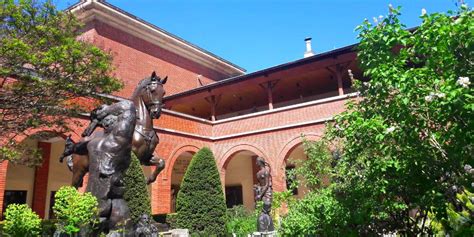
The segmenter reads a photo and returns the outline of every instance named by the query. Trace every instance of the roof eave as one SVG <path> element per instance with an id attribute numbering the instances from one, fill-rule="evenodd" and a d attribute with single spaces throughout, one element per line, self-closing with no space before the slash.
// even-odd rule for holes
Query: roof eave
<path id="1" fill-rule="evenodd" d="M 65 10 L 75 14 L 85 23 L 94 19 L 105 20 L 107 24 L 120 27 L 119 29 L 123 30 L 167 50 L 175 53 L 190 60 L 228 76 L 242 75 L 246 70 L 187 41 L 162 29 L 131 14 L 104 1 L 90 0 L 78 2 Z"/>
<path id="2" fill-rule="evenodd" d="M 264 75 L 272 73 L 278 71 L 283 70 L 300 65 L 313 62 L 340 55 L 348 53 L 355 52 L 355 47 L 359 44 L 353 44 L 347 46 L 305 58 L 282 64 L 251 73 L 237 76 L 222 80 L 200 87 L 186 91 L 176 94 L 171 95 L 164 98 L 164 101 L 167 101 L 186 96 L 193 94 L 199 93 L 204 91 L 208 91 L 221 86 L 225 85 L 239 82 L 249 78 L 255 78 Z"/>

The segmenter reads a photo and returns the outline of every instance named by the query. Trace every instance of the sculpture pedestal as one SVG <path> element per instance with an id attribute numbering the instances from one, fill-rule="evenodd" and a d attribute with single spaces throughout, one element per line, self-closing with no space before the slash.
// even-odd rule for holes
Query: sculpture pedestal
<path id="1" fill-rule="evenodd" d="M 277 232 L 275 231 L 270 231 L 266 232 L 254 232 L 252 235 L 252 237 L 275 237 L 277 236 Z"/>
<path id="2" fill-rule="evenodd" d="M 189 230 L 187 229 L 172 229 L 172 230 L 165 232 L 160 232 L 159 234 L 160 236 L 175 237 L 186 237 L 190 236 L 189 234 Z"/>

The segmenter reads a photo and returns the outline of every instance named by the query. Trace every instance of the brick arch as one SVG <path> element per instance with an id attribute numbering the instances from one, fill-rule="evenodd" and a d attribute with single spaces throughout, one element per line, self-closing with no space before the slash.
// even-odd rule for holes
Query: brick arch
<path id="1" fill-rule="evenodd" d="M 278 157 L 275 163 L 277 165 L 276 169 L 277 173 L 282 174 L 279 176 L 284 177 L 285 164 L 287 159 L 293 150 L 301 144 L 303 143 L 303 139 L 301 135 L 296 137 L 295 137 L 286 142 L 285 144 L 278 154 Z M 306 133 L 308 134 L 304 134 L 304 136 L 307 140 L 314 141 L 315 141 L 321 138 L 321 134 L 319 133 Z"/>
<path id="2" fill-rule="evenodd" d="M 81 130 L 84 126 L 84 128 L 88 125 L 89 121 L 84 119 L 76 119 L 72 121 L 70 121 L 71 126 L 70 124 L 71 131 L 67 132 L 62 131 L 61 132 L 62 128 L 56 126 L 48 127 L 41 127 L 33 129 L 31 129 L 17 136 L 16 136 L 14 140 L 19 143 L 30 137 L 40 133 L 49 133 L 53 135 L 55 135 L 64 139 L 69 135 L 70 135 L 73 140 L 77 142 L 78 141 L 82 138 L 81 135 L 76 132 L 76 130 Z M 75 122 L 79 122 L 76 125 Z"/>
<path id="3" fill-rule="evenodd" d="M 196 153 L 199 151 L 200 147 L 194 144 L 184 144 L 186 145 L 181 145 L 179 146 L 171 152 L 170 158 L 168 159 L 169 161 L 166 165 L 167 167 L 165 171 L 164 177 L 169 177 L 171 178 L 172 169 L 174 165 L 174 164 L 180 155 L 185 152 L 191 152 Z"/>
<path id="4" fill-rule="evenodd" d="M 37 130 L 31 131 L 16 137 L 15 140 L 16 142 L 20 143 L 24 141 L 29 138 L 33 137 L 40 134 L 46 134 L 53 135 L 50 137 L 60 137 L 64 139 L 66 139 L 68 135 L 68 133 L 66 133 L 52 129 L 40 129 L 42 130 Z M 80 139 L 80 136 L 74 136 L 76 135 L 71 133 L 71 137 L 75 140 L 76 139 Z"/>
<path id="5" fill-rule="evenodd" d="M 250 151 L 257 155 L 258 156 L 263 157 L 267 162 L 271 163 L 271 162 L 268 157 L 263 151 L 255 146 L 248 144 L 241 144 L 234 146 L 224 153 L 222 157 L 220 158 L 218 163 L 218 167 L 221 172 L 221 173 L 225 173 L 225 168 L 235 154 L 241 151 Z"/>

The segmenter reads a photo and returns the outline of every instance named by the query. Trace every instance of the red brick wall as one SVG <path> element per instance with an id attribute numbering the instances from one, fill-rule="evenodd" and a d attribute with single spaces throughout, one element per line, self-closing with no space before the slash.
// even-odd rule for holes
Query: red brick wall
<path id="1" fill-rule="evenodd" d="M 5 160 L 0 163 L 0 203 L 3 204 L 4 196 L 6 185 L 7 180 L 6 179 L 7 175 L 8 161 Z M 4 215 L 3 214 L 3 208 L 1 208 L 0 211 L 0 216 Z"/>
<path id="2" fill-rule="evenodd" d="M 236 152 L 247 150 L 265 158 L 271 164 L 274 190 L 281 191 L 286 187 L 284 179 L 285 160 L 291 150 L 301 142 L 301 134 L 306 134 L 308 139 L 317 139 L 324 129 L 324 123 L 309 124 L 269 131 L 232 137 L 232 135 L 311 121 L 330 117 L 344 110 L 345 99 L 288 110 L 213 124 L 182 117 L 165 112 L 155 125 L 165 130 L 158 130 L 160 142 L 155 152 L 157 156 L 164 158 L 167 166 L 158 177 L 157 181 L 150 186 L 153 213 L 166 213 L 170 211 L 171 198 L 170 194 L 172 169 L 175 161 L 183 152 L 195 152 L 205 146 L 210 147 L 214 154 L 223 182 L 225 178 L 225 166 Z M 123 80 L 126 88 L 116 94 L 125 97 L 130 97 L 139 80 L 149 76 L 154 69 L 161 76 L 169 75 L 169 79 L 165 87 L 169 95 L 197 87 L 196 75 L 203 74 L 202 80 L 206 83 L 225 78 L 220 74 L 211 70 L 131 35 L 126 34 L 119 30 L 99 22 L 93 22 L 82 37 L 92 41 L 100 47 L 109 51 L 114 55 L 115 75 Z M 44 217 L 45 211 L 47 179 L 48 175 L 49 157 L 48 143 L 40 143 L 39 146 L 44 147 L 44 165 L 38 169 L 35 180 L 33 208 L 40 216 Z M 6 175 L 6 161 L 0 165 L 0 202 L 2 202 Z M 80 134 L 87 125 L 88 120 L 81 120 L 81 124 L 72 132 L 74 141 L 80 140 Z M 181 135 L 172 131 L 178 131 L 199 136 Z"/>
<path id="3" fill-rule="evenodd" d="M 312 120 L 325 119 L 331 117 L 335 114 L 342 112 L 344 109 L 345 100 L 342 99 L 338 101 L 324 103 L 315 105 L 277 112 L 276 113 L 246 118 L 218 124 L 214 126 L 213 130 L 214 136 L 222 136 L 245 132 L 254 131 L 259 129 L 263 129 L 299 123 L 307 122 Z"/>
<path id="4" fill-rule="evenodd" d="M 318 104 L 237 120 L 213 124 L 183 117 L 168 113 L 164 113 L 156 123 L 157 127 L 168 130 L 158 130 L 160 141 L 155 152 L 156 155 L 165 159 L 166 167 L 158 177 L 157 181 L 150 186 L 153 213 L 166 213 L 170 212 L 171 198 L 170 194 L 172 169 L 175 161 L 183 152 L 196 152 L 204 146 L 210 147 L 214 154 L 221 176 L 221 180 L 225 182 L 225 164 L 229 162 L 235 153 L 246 150 L 263 157 L 269 162 L 272 168 L 273 186 L 275 191 L 281 191 L 286 188 L 284 175 L 285 161 L 292 149 L 302 143 L 301 134 L 306 134 L 307 139 L 317 140 L 324 130 L 324 122 L 293 127 L 233 137 L 231 135 L 293 124 L 331 117 L 335 114 L 343 111 L 346 100 L 335 101 Z M 47 169 L 49 162 L 48 143 L 40 143 L 38 146 L 45 147 L 43 156 L 48 157 L 42 167 L 38 169 L 35 181 L 34 202 L 33 206 L 35 211 L 43 217 L 45 212 Z M 88 120 L 75 120 L 80 124 L 72 133 L 74 141 L 81 139 L 79 135 L 88 124 Z M 4 180 L 6 176 L 6 161 L 0 167 L 0 202 L 4 191 Z M 177 134 L 175 131 L 197 135 L 201 137 Z M 230 137 L 221 137 L 225 135 Z"/>
<path id="5" fill-rule="evenodd" d="M 125 84 L 124 89 L 116 94 L 127 98 L 130 97 L 135 87 L 140 80 L 151 75 L 152 70 L 156 70 L 157 74 L 162 77 L 168 75 L 168 81 L 165 87 L 168 95 L 174 94 L 180 92 L 198 87 L 197 75 L 202 75 L 201 81 L 206 84 L 226 78 L 226 76 L 211 69 L 202 66 L 194 62 L 169 51 L 163 49 L 137 37 L 131 35 L 96 20 L 93 28 L 83 34 L 89 39 L 93 36 L 95 44 L 102 48 L 111 52 L 114 58 L 115 76 L 123 80 Z"/>
<path id="6" fill-rule="evenodd" d="M 173 130 L 186 132 L 208 137 L 208 139 L 197 138 L 159 130 L 160 143 L 157 148 L 156 153 L 166 160 L 166 168 L 159 177 L 158 181 L 152 185 L 152 213 L 167 213 L 170 209 L 171 200 L 170 196 L 171 174 L 172 168 L 177 157 L 185 151 L 196 151 L 204 146 L 210 147 L 214 154 L 221 176 L 221 180 L 225 182 L 226 165 L 232 158 L 234 154 L 240 151 L 251 151 L 256 155 L 264 157 L 268 161 L 272 168 L 273 186 L 275 191 L 282 191 L 286 188 L 285 177 L 285 162 L 289 154 L 294 148 L 302 143 L 302 133 L 310 140 L 317 140 L 324 131 L 325 123 L 323 122 L 252 134 L 226 138 L 222 137 L 219 138 L 215 135 L 231 135 L 244 132 L 249 132 L 281 126 L 331 117 L 344 110 L 344 104 L 347 100 L 340 100 L 283 111 L 240 120 L 210 125 L 169 115 L 165 116 L 169 122 L 163 123 L 159 122 L 160 127 L 172 126 Z M 180 124 L 188 124 L 183 126 Z"/>
<path id="7" fill-rule="evenodd" d="M 196 134 L 206 136 L 212 136 L 212 125 L 209 123 L 199 121 L 179 116 L 169 113 L 163 112 L 160 118 L 154 121 L 154 125 L 159 128 L 171 129 L 180 131 L 188 133 Z"/>

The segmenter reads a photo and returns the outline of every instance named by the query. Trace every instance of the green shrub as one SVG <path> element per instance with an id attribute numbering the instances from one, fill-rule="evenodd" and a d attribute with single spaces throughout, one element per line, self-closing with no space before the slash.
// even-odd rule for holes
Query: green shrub
<path id="1" fill-rule="evenodd" d="M 151 217 L 151 204 L 148 191 L 145 177 L 139 161 L 133 152 L 132 154 L 131 163 L 125 174 L 124 179 L 125 187 L 124 200 L 126 200 L 130 210 L 130 214 L 133 224 L 137 222 L 142 214 L 147 214 Z"/>
<path id="2" fill-rule="evenodd" d="M 177 228 L 176 222 L 177 220 L 177 213 L 170 213 L 166 215 L 166 223 L 169 225 L 170 229 L 174 229 Z"/>
<path id="3" fill-rule="evenodd" d="M 219 173 L 215 161 L 213 154 L 209 148 L 203 148 L 194 156 L 185 174 L 177 199 L 177 227 L 189 229 L 191 233 L 206 235 L 221 235 L 225 233 L 226 211 L 226 206 Z"/>
<path id="4" fill-rule="evenodd" d="M 456 200 L 457 206 L 455 206 L 451 203 L 448 203 L 447 208 L 447 216 L 442 219 L 437 219 L 431 212 L 429 216 L 430 220 L 430 224 L 433 228 L 434 232 L 437 236 L 474 236 L 474 193 L 470 191 L 466 189 L 456 194 Z"/>
<path id="5" fill-rule="evenodd" d="M 226 227 L 227 233 L 230 234 L 234 233 L 238 236 L 246 236 L 256 231 L 257 231 L 257 219 L 258 211 L 253 212 L 249 211 L 243 206 L 239 205 L 240 206 L 235 206 L 227 210 L 228 222 L 227 220 Z"/>
<path id="6" fill-rule="evenodd" d="M 80 194 L 74 187 L 64 186 L 57 191 L 55 195 L 55 202 L 53 209 L 55 215 L 59 222 L 56 225 L 57 229 L 70 235 L 77 233 L 82 229 L 90 229 L 97 219 L 98 211 L 98 203 L 96 198 L 90 193 Z"/>
<path id="7" fill-rule="evenodd" d="M 42 220 L 41 225 L 42 232 L 42 236 L 53 236 L 56 230 L 56 228 L 57 220 L 47 219 L 49 220 Z"/>
<path id="8" fill-rule="evenodd" d="M 346 229 L 344 223 L 347 218 L 345 215 L 347 212 L 337 200 L 330 189 L 324 189 L 320 191 L 314 191 L 307 194 L 303 199 L 292 202 L 289 205 L 289 212 L 282 220 L 280 232 L 284 236 L 356 236 L 358 232 L 352 232 Z"/>
<path id="9" fill-rule="evenodd" d="M 41 220 L 37 214 L 32 211 L 30 207 L 25 204 L 12 204 L 7 207 L 5 214 L 5 219 L 3 228 L 4 232 L 12 236 L 17 237 L 37 236 L 41 230 Z"/>

